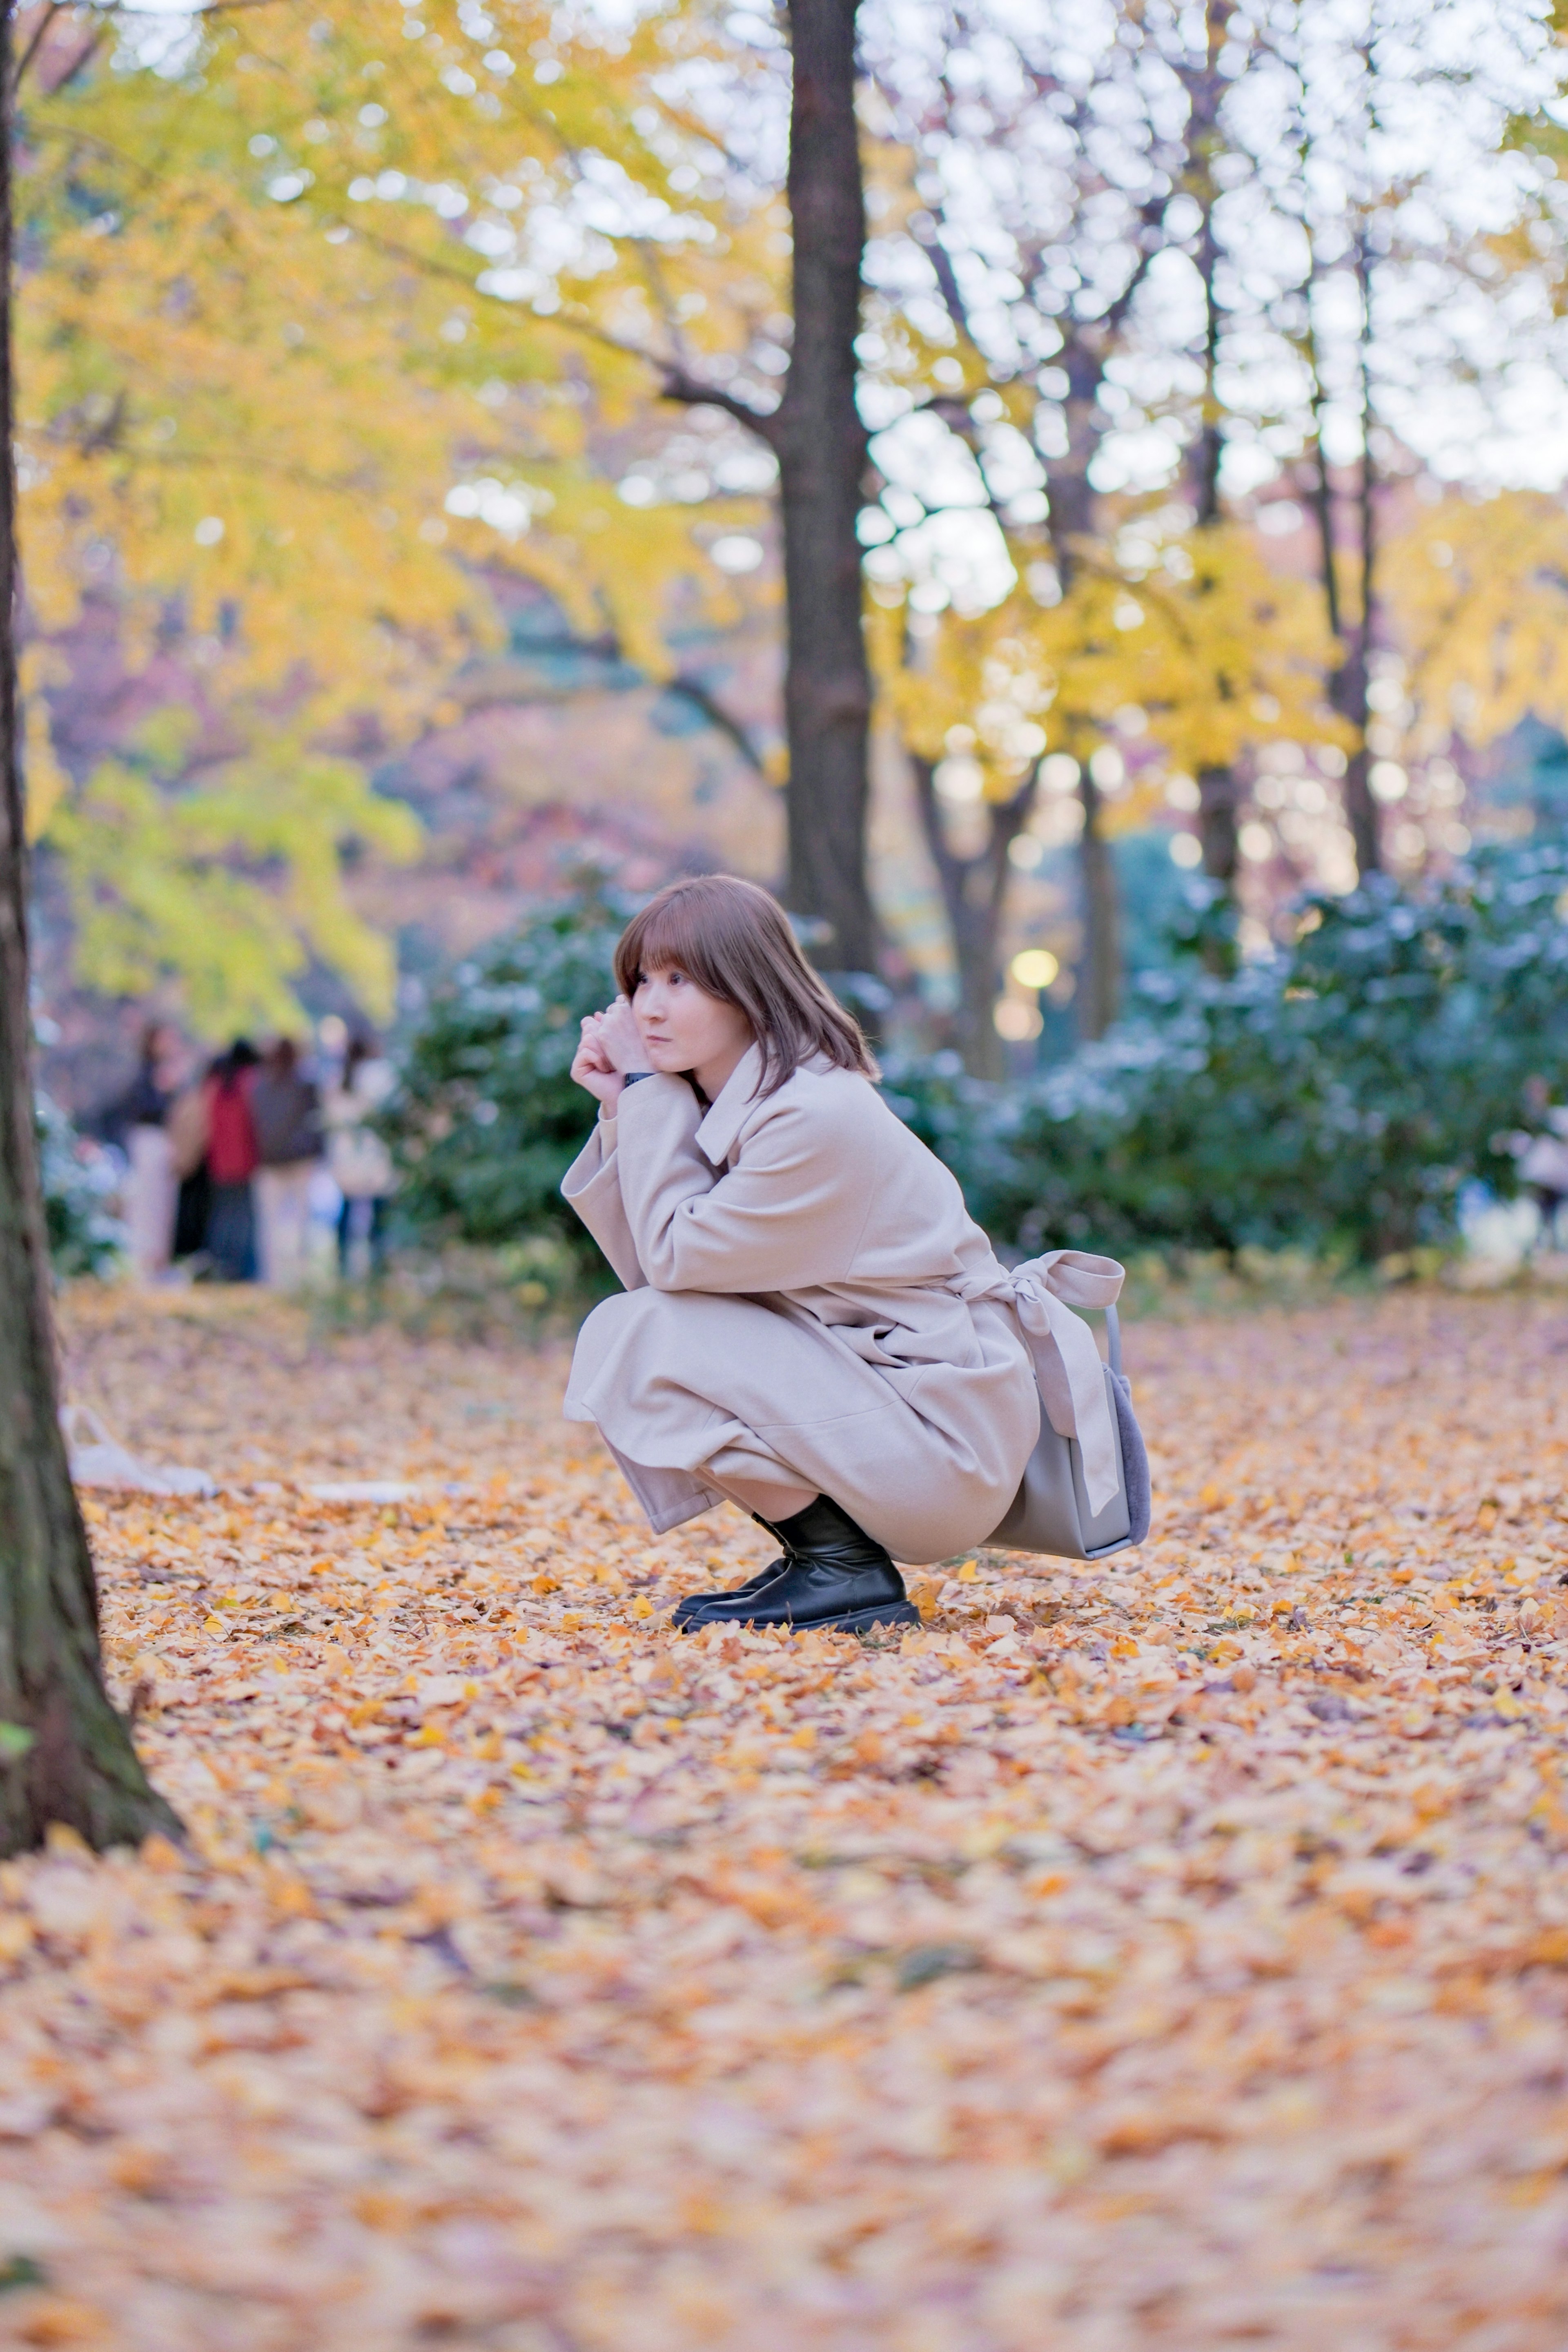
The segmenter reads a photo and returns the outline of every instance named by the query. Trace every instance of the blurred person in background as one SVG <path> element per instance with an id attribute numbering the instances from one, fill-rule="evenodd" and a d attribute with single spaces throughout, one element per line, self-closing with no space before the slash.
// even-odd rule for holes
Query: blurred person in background
<path id="1" fill-rule="evenodd" d="M 250 1087 L 249 1106 L 259 1157 L 255 1181 L 259 1277 L 270 1286 L 287 1290 L 298 1288 L 306 1275 L 311 1183 L 320 1159 L 322 1136 L 319 1089 L 302 1067 L 297 1045 L 287 1037 L 278 1039 L 267 1052 Z"/>
<path id="2" fill-rule="evenodd" d="M 250 1102 L 260 1056 L 250 1041 L 240 1037 L 214 1064 L 203 1087 L 207 1128 L 206 1163 L 212 1189 L 205 1240 L 207 1279 L 234 1282 L 255 1281 L 256 1272 L 253 1181 L 260 1159 Z"/>
<path id="3" fill-rule="evenodd" d="M 387 1145 L 368 1123 L 392 1093 L 395 1080 L 391 1066 L 379 1055 L 374 1040 L 361 1032 L 349 1041 L 340 1084 L 327 1092 L 325 1113 L 329 1137 L 328 1166 L 343 1199 L 338 1223 L 339 1272 L 347 1278 L 354 1243 L 361 1238 L 367 1243 L 371 1273 L 379 1276 L 384 1264 L 386 1205 L 396 1179 Z"/>
<path id="4" fill-rule="evenodd" d="M 142 1031 L 137 1074 L 126 1092 L 112 1105 L 104 1123 L 109 1139 L 120 1144 L 127 1157 L 126 1216 L 131 1267 L 137 1280 L 152 1281 L 169 1269 L 172 1254 L 179 1180 L 168 1118 L 180 1087 L 182 1047 L 177 1032 L 163 1023 L 149 1022 Z"/>
<path id="5" fill-rule="evenodd" d="M 202 1067 L 190 1084 L 183 1087 L 172 1105 L 166 1119 L 177 1190 L 172 1256 L 175 1263 L 189 1262 L 193 1272 L 204 1263 L 206 1235 L 211 1206 L 211 1181 L 207 1166 L 208 1128 L 208 1083 L 218 1067 L 215 1060 Z"/>

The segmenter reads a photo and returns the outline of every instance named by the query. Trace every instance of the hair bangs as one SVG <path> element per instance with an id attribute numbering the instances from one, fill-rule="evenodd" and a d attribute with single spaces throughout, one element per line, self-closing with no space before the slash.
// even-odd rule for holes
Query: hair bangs
<path id="1" fill-rule="evenodd" d="M 695 893 L 677 887 L 661 892 L 635 916 L 618 943 L 615 958 L 615 975 L 622 992 L 632 998 L 641 978 L 678 968 L 707 993 L 730 1003 L 737 1002 L 713 951 L 712 924 L 703 920 L 705 911 Z"/>
<path id="2" fill-rule="evenodd" d="M 858 1024 L 808 964 L 779 902 L 758 885 L 736 877 L 712 874 L 670 883 L 633 918 L 618 944 L 614 964 L 618 985 L 631 1000 L 643 978 L 677 969 L 706 993 L 741 1011 L 749 1024 L 764 1065 L 759 1091 L 770 1095 L 804 1062 L 823 1055 L 832 1065 L 874 1078 L 878 1074 Z"/>

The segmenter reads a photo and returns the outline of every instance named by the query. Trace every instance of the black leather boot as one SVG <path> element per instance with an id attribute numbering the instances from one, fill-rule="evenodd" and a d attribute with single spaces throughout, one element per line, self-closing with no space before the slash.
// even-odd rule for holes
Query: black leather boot
<path id="1" fill-rule="evenodd" d="M 672 1612 L 671 1622 L 682 1628 L 694 1614 L 713 1603 L 735 1601 L 759 1593 L 789 1567 L 789 1557 L 787 1552 L 768 1564 L 737 1587 L 727 1590 L 717 1589 L 686 1595 Z M 779 1527 L 752 1513 L 753 1521 L 769 1534 L 783 1541 Z"/>
<path id="2" fill-rule="evenodd" d="M 756 1592 L 738 1591 L 705 1601 L 682 1621 L 684 1631 L 722 1622 L 800 1630 L 869 1631 L 878 1625 L 919 1625 L 919 1613 L 908 1601 L 901 1576 L 887 1552 L 825 1494 L 801 1511 L 774 1525 L 788 1555 L 783 1570 Z"/>

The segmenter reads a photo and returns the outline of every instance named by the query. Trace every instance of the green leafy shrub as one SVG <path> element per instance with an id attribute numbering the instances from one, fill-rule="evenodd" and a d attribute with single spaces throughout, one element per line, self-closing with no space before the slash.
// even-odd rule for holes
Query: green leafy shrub
<path id="1" fill-rule="evenodd" d="M 603 1007 L 614 994 L 612 953 L 632 908 L 590 887 L 533 916 L 521 930 L 466 960 L 434 988 L 423 1016 L 400 1058 L 400 1084 L 381 1121 L 400 1167 L 399 1219 L 432 1241 L 494 1247 L 534 1237 L 558 1237 L 584 1279 L 606 1279 L 600 1254 L 559 1193 L 561 1179 L 589 1135 L 598 1106 L 569 1076 L 583 1014 Z"/>
<path id="2" fill-rule="evenodd" d="M 1216 977 L 1196 958 L 1141 977 L 1135 1015 L 1064 1065 L 1019 1087 L 983 1088 L 943 1061 L 890 1066 L 889 1097 L 960 1177 L 974 1212 L 1000 1242 L 1026 1250 L 1053 1245 L 1215 1250 L 1305 1248 L 1367 1263 L 1452 1237 L 1462 1187 L 1477 1178 L 1511 1192 L 1515 1171 L 1503 1139 L 1525 1119 L 1525 1081 L 1539 1076 L 1559 1100 L 1568 1086 L 1568 929 L 1558 910 L 1568 887 L 1568 858 L 1558 845 L 1487 849 L 1447 883 L 1417 894 L 1377 876 L 1349 897 L 1307 898 L 1295 948 Z"/>
<path id="3" fill-rule="evenodd" d="M 47 1242 L 53 1271 L 60 1277 L 105 1276 L 116 1269 L 125 1244 L 124 1229 L 109 1206 L 120 1181 L 112 1165 L 96 1148 L 85 1144 L 65 1112 L 40 1090 L 34 1097 Z"/>

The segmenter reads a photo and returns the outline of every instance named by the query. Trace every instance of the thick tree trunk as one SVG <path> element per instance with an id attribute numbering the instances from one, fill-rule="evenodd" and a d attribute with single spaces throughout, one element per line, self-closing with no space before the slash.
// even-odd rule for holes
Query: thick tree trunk
<path id="1" fill-rule="evenodd" d="M 1199 793 L 1198 827 L 1204 873 L 1221 885 L 1228 895 L 1234 895 L 1239 856 L 1236 782 L 1232 771 L 1224 767 L 1202 769 L 1197 779 Z"/>
<path id="2" fill-rule="evenodd" d="M 782 398 L 775 411 L 760 412 L 674 365 L 666 373 L 666 396 L 721 407 L 747 425 L 772 450 L 779 463 L 787 605 L 787 657 L 784 697 L 789 760 L 787 904 L 817 929 L 810 943 L 815 962 L 830 972 L 875 972 L 878 938 L 866 871 L 871 684 L 862 628 L 862 556 L 857 527 L 867 463 L 867 436 L 857 406 L 855 340 L 860 331 L 865 218 L 854 93 L 856 0 L 790 0 L 793 74 L 788 191 L 793 226 L 793 346 Z"/>
<path id="3" fill-rule="evenodd" d="M 788 625 L 785 705 L 789 759 L 788 903 L 830 927 L 816 961 L 839 971 L 875 971 L 876 935 L 866 873 L 870 682 L 862 617 L 862 558 L 857 526 L 867 460 L 867 438 L 856 401 L 855 339 L 860 331 L 864 207 L 855 110 L 855 0 L 790 0 L 793 74 L 788 191 L 793 226 L 794 334 L 791 361 L 773 436 L 780 469 Z"/>
<path id="4" fill-rule="evenodd" d="M 68 1824 L 96 1847 L 139 1840 L 152 1830 L 178 1831 L 176 1819 L 151 1790 L 102 1681 L 92 1564 L 60 1434 L 43 1210 L 32 1108 L 24 826 L 17 732 L 13 620 L 16 585 L 10 315 L 11 7 L 5 6 L 0 37 L 0 1855 L 37 1845 L 52 1822 Z"/>
<path id="5" fill-rule="evenodd" d="M 1357 730 L 1359 740 L 1350 753 L 1343 786 L 1343 803 L 1351 835 L 1359 878 L 1381 869 L 1382 856 L 1378 809 L 1370 787 L 1371 753 L 1364 738 L 1368 720 L 1364 670 L 1358 654 L 1334 682 L 1341 691 L 1334 697 Z"/>
<path id="6" fill-rule="evenodd" d="M 1081 1037 L 1089 1043 L 1103 1035 L 1118 1016 L 1121 977 L 1120 906 L 1111 845 L 1103 828 L 1103 800 L 1087 765 L 1083 767 L 1080 788 L 1085 815 L 1080 847 L 1086 952 L 1080 977 L 1078 1027 Z"/>
<path id="7" fill-rule="evenodd" d="M 1219 889 L 1203 921 L 1197 946 L 1205 967 L 1218 976 L 1232 975 L 1239 961 L 1236 916 L 1239 845 L 1237 781 L 1232 769 L 1216 767 L 1201 769 L 1197 780 L 1199 793 L 1198 826 L 1203 872 Z"/>
<path id="8" fill-rule="evenodd" d="M 1009 869 L 1008 851 L 1028 821 L 1038 789 L 1038 761 L 1016 793 L 1006 802 L 989 803 L 986 811 L 988 829 L 984 848 L 973 857 L 956 856 L 946 840 L 935 784 L 935 763 L 912 753 L 910 759 L 926 841 L 937 876 L 953 942 L 959 982 L 959 1005 L 956 1024 L 958 1047 L 969 1076 L 996 1080 L 1005 1076 L 1005 1052 L 993 1016 L 1001 982 L 1000 945 Z"/>
<path id="9" fill-rule="evenodd" d="M 1224 446 L 1217 375 L 1223 324 L 1217 283 L 1220 252 L 1213 218 L 1218 193 L 1212 164 L 1221 141 L 1220 110 L 1227 86 L 1218 71 L 1218 60 L 1234 11 L 1229 0 L 1207 0 L 1205 65 L 1186 77 L 1190 110 L 1188 139 L 1193 165 L 1193 192 L 1201 215 L 1195 260 L 1203 295 L 1202 409 L 1193 451 L 1194 508 L 1197 529 L 1211 530 L 1222 520 L 1220 474 Z M 1204 871 L 1233 898 L 1239 863 L 1238 783 L 1230 770 L 1217 767 L 1202 770 L 1197 779 L 1200 795 L 1199 830 Z"/>

